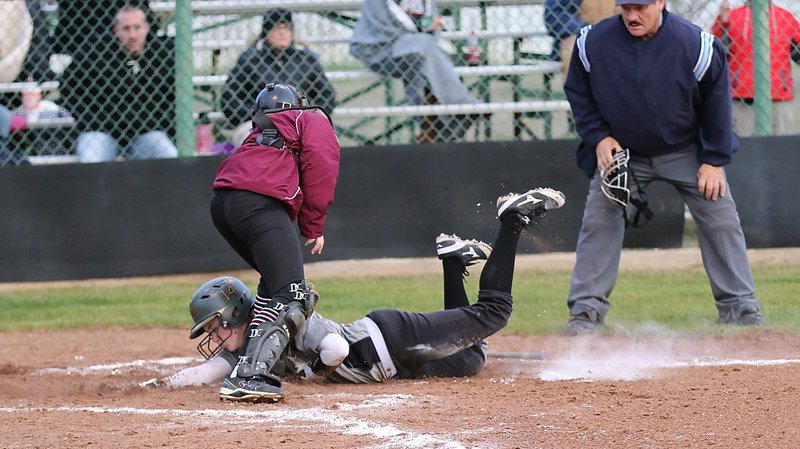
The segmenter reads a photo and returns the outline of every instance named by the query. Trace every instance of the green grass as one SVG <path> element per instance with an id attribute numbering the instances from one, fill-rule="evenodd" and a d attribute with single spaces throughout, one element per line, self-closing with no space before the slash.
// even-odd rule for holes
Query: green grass
<path id="1" fill-rule="evenodd" d="M 0 331 L 16 329 L 48 329 L 117 326 L 126 327 L 166 327 L 187 328 L 191 325 L 187 306 L 189 298 L 197 286 L 192 283 L 166 279 L 147 284 L 134 280 L 129 284 L 80 285 L 59 288 L 4 290 L 0 295 L 3 312 L 0 316 Z M 620 276 L 612 298 L 613 306 L 607 318 L 609 332 L 649 332 L 667 329 L 697 334 L 710 334 L 726 331 L 712 325 L 716 314 L 707 279 L 702 271 L 686 270 L 660 273 L 624 273 Z M 370 277 L 351 279 L 321 279 L 316 282 L 321 298 L 318 311 L 327 317 L 345 322 L 361 318 L 368 311 L 381 308 L 395 308 L 423 312 L 441 309 L 442 281 L 438 274 L 412 277 Z M 562 333 L 568 316 L 565 302 L 569 278 L 569 271 L 517 271 L 514 282 L 514 313 L 505 332 L 528 334 Z M 800 333 L 800 303 L 796 300 L 800 287 L 800 266 L 778 266 L 755 269 L 757 292 L 770 328 Z M 467 278 L 467 293 L 474 299 L 476 295 L 479 271 Z M 252 288 L 256 279 L 244 279 Z"/>

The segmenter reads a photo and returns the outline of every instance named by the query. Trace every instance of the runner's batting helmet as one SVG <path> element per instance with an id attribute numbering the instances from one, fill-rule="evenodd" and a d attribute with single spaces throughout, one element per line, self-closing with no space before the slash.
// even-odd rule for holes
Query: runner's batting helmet
<path id="1" fill-rule="evenodd" d="M 195 324 L 190 331 L 190 339 L 194 339 L 200 336 L 206 331 L 204 327 L 215 319 L 219 319 L 221 328 L 231 329 L 249 321 L 250 310 L 254 303 L 254 299 L 249 289 L 241 280 L 228 276 L 223 276 L 208 281 L 195 291 L 189 304 L 190 314 Z M 198 351 L 209 359 L 221 350 L 221 344 L 213 350 L 208 350 L 211 339 L 210 333 L 198 345 Z"/>
<path id="2" fill-rule="evenodd" d="M 290 108 L 303 107 L 308 105 L 306 98 L 298 89 L 291 85 L 276 83 L 268 83 L 258 95 L 256 99 L 255 111 L 259 111 L 268 113 Z"/>

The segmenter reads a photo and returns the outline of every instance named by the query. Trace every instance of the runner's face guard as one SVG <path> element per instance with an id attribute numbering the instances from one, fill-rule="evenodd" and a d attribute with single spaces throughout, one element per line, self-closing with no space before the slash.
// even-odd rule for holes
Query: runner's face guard
<path id="1" fill-rule="evenodd" d="M 223 327 L 218 323 L 217 327 L 211 331 L 207 332 L 205 336 L 198 344 L 196 348 L 201 355 L 207 360 L 215 356 L 221 352 L 227 340 L 231 337 L 231 333 L 217 344 L 213 340 L 213 334 Z"/>

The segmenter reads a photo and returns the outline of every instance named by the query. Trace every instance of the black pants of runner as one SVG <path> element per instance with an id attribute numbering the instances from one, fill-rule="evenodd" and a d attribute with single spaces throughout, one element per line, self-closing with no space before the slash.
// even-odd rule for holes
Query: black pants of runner
<path id="1" fill-rule="evenodd" d="M 511 291 L 517 246 L 521 227 L 515 216 L 510 216 L 503 220 L 491 254 L 482 271 L 479 283 L 478 301 L 471 305 L 466 294 L 462 276 L 466 268 L 458 258 L 443 259 L 445 310 L 429 313 L 414 313 L 395 310 L 378 310 L 367 314 L 380 328 L 400 378 L 439 377 L 456 377 L 476 375 L 483 367 L 486 355 L 483 346 L 483 340 L 503 328 L 507 323 L 512 310 L 512 300 Z"/>
<path id="2" fill-rule="evenodd" d="M 220 189 L 213 192 L 211 203 L 211 215 L 215 227 L 233 249 L 253 268 L 261 274 L 258 289 L 258 296 L 262 298 L 273 298 L 274 294 L 291 283 L 296 283 L 304 279 L 302 248 L 296 229 L 290 218 L 284 203 L 274 198 L 247 191 L 239 190 Z"/>

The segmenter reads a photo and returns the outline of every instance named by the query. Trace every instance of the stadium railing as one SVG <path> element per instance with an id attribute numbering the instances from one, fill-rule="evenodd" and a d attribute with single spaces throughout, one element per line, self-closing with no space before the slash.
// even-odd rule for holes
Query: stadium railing
<path id="1" fill-rule="evenodd" d="M 389 121 L 385 132 L 370 136 L 362 133 L 357 130 L 375 119 L 387 118 L 397 118 L 410 119 L 416 116 L 425 116 L 463 114 L 489 114 L 499 112 L 509 112 L 514 113 L 512 123 L 514 136 L 519 138 L 526 129 L 522 117 L 539 118 L 545 120 L 545 137 L 549 137 L 553 112 L 569 111 L 569 106 L 565 100 L 554 100 L 545 95 L 543 99 L 531 101 L 523 101 L 524 95 L 520 80 L 521 76 L 538 74 L 548 76 L 560 72 L 561 64 L 553 61 L 539 61 L 532 64 L 522 65 L 488 66 L 466 66 L 456 67 L 456 72 L 465 79 L 478 78 L 471 86 L 483 103 L 447 105 L 422 105 L 418 106 L 385 104 L 378 106 L 340 106 L 334 109 L 332 117 L 340 123 L 339 119 L 366 119 L 362 121 L 357 121 L 347 126 L 337 124 L 337 131 L 361 144 L 376 144 L 389 139 L 398 125 Z M 388 83 L 375 83 L 376 87 L 382 85 L 386 88 L 385 97 L 391 89 L 391 81 L 371 71 L 330 71 L 325 74 L 332 82 L 343 81 L 375 81 L 384 80 Z M 493 80 L 508 81 L 512 87 L 514 102 L 493 102 L 487 84 Z M 193 76 L 193 84 L 198 87 L 208 87 L 221 88 L 227 79 L 227 75 L 214 75 L 210 76 Z M 492 139 L 492 128 L 487 116 L 480 122 L 483 129 L 482 136 L 486 141 Z M 206 115 L 210 120 L 218 122 L 225 118 L 219 113 L 211 112 Z M 412 126 L 408 120 L 404 120 L 403 126 Z M 535 137 L 533 132 L 528 130 L 531 137 Z"/>
<path id="2" fill-rule="evenodd" d="M 358 11 L 362 5 L 362 0 L 296 0 L 290 3 L 279 0 L 194 0 L 191 4 L 194 15 L 254 14 L 261 14 L 269 8 L 288 8 L 295 12 Z M 439 8 L 455 8 L 474 7 L 485 8 L 493 6 L 515 6 L 538 5 L 544 4 L 544 0 L 443 0 L 438 2 Z M 154 12 L 162 14 L 171 14 L 175 8 L 175 1 L 150 1 L 150 7 Z"/>
<path id="3" fill-rule="evenodd" d="M 490 29 L 459 29 L 468 10 L 474 22 L 476 12 L 480 17 L 480 28 L 487 28 L 492 16 L 487 14 L 491 7 L 505 7 L 542 5 L 545 0 L 442 0 L 436 3 L 443 14 L 451 16 L 455 30 L 445 30 L 439 35 L 459 49 L 470 36 L 478 39 L 485 54 L 490 42 L 506 39 L 512 43 L 505 48 L 514 48 L 514 55 L 496 65 L 459 68 L 459 74 L 471 79 L 470 90 L 485 103 L 534 100 L 526 105 L 544 105 L 542 111 L 532 110 L 513 113 L 514 137 L 521 136 L 525 128 L 521 119 L 527 117 L 541 118 L 546 122 L 539 137 L 551 138 L 552 112 L 561 109 L 538 100 L 552 100 L 551 78 L 561 70 L 558 64 L 551 61 L 534 61 L 528 68 L 519 49 L 526 38 L 549 38 L 542 29 L 499 28 L 493 25 Z M 384 78 L 366 70 L 329 70 L 327 75 L 334 84 L 363 81 L 365 85 L 339 98 L 340 107 L 335 112 L 335 117 L 347 119 L 337 121 L 339 132 L 360 144 L 396 141 L 397 129 L 410 129 L 413 125 L 409 119 L 425 108 L 413 109 L 397 103 L 394 91 L 395 80 Z M 196 31 L 202 32 L 237 21 L 256 17 L 273 7 L 287 8 L 296 13 L 312 13 L 351 28 L 357 20 L 362 1 L 345 0 L 298 0 L 290 4 L 271 0 L 196 0 L 191 3 L 193 15 L 210 17 Z M 194 39 L 192 46 L 194 51 L 210 51 L 211 66 L 206 75 L 193 76 L 193 82 L 200 99 L 210 105 L 211 111 L 204 111 L 203 117 L 219 118 L 216 101 L 219 97 L 219 88 L 224 84 L 227 67 L 218 66 L 221 53 L 227 51 L 243 51 L 251 42 L 244 38 L 231 38 L 223 33 L 220 39 L 209 38 L 207 32 L 204 37 Z M 338 32 L 323 36 L 295 36 L 297 42 L 315 50 L 328 45 L 346 45 L 350 34 Z M 489 85 L 490 81 L 506 81 L 511 87 L 510 98 L 491 98 Z M 150 2 L 151 10 L 167 18 L 175 8 L 175 1 Z M 356 129 L 367 126 L 372 132 L 375 119 L 385 119 L 384 130 L 376 136 L 367 136 Z M 533 90 L 524 88 L 522 77 L 536 73 L 542 77 L 542 83 L 528 83 L 544 86 Z M 362 115 L 363 107 L 387 107 L 373 116 Z M 483 137 L 488 140 L 492 135 L 490 121 L 482 120 Z M 368 95 L 382 90 L 383 95 L 379 97 Z M 361 98 L 371 98 L 366 105 Z M 396 122 L 403 118 L 403 127 Z M 381 103 L 374 102 L 378 98 L 383 99 Z M 356 122 L 346 124 L 351 119 Z"/>

